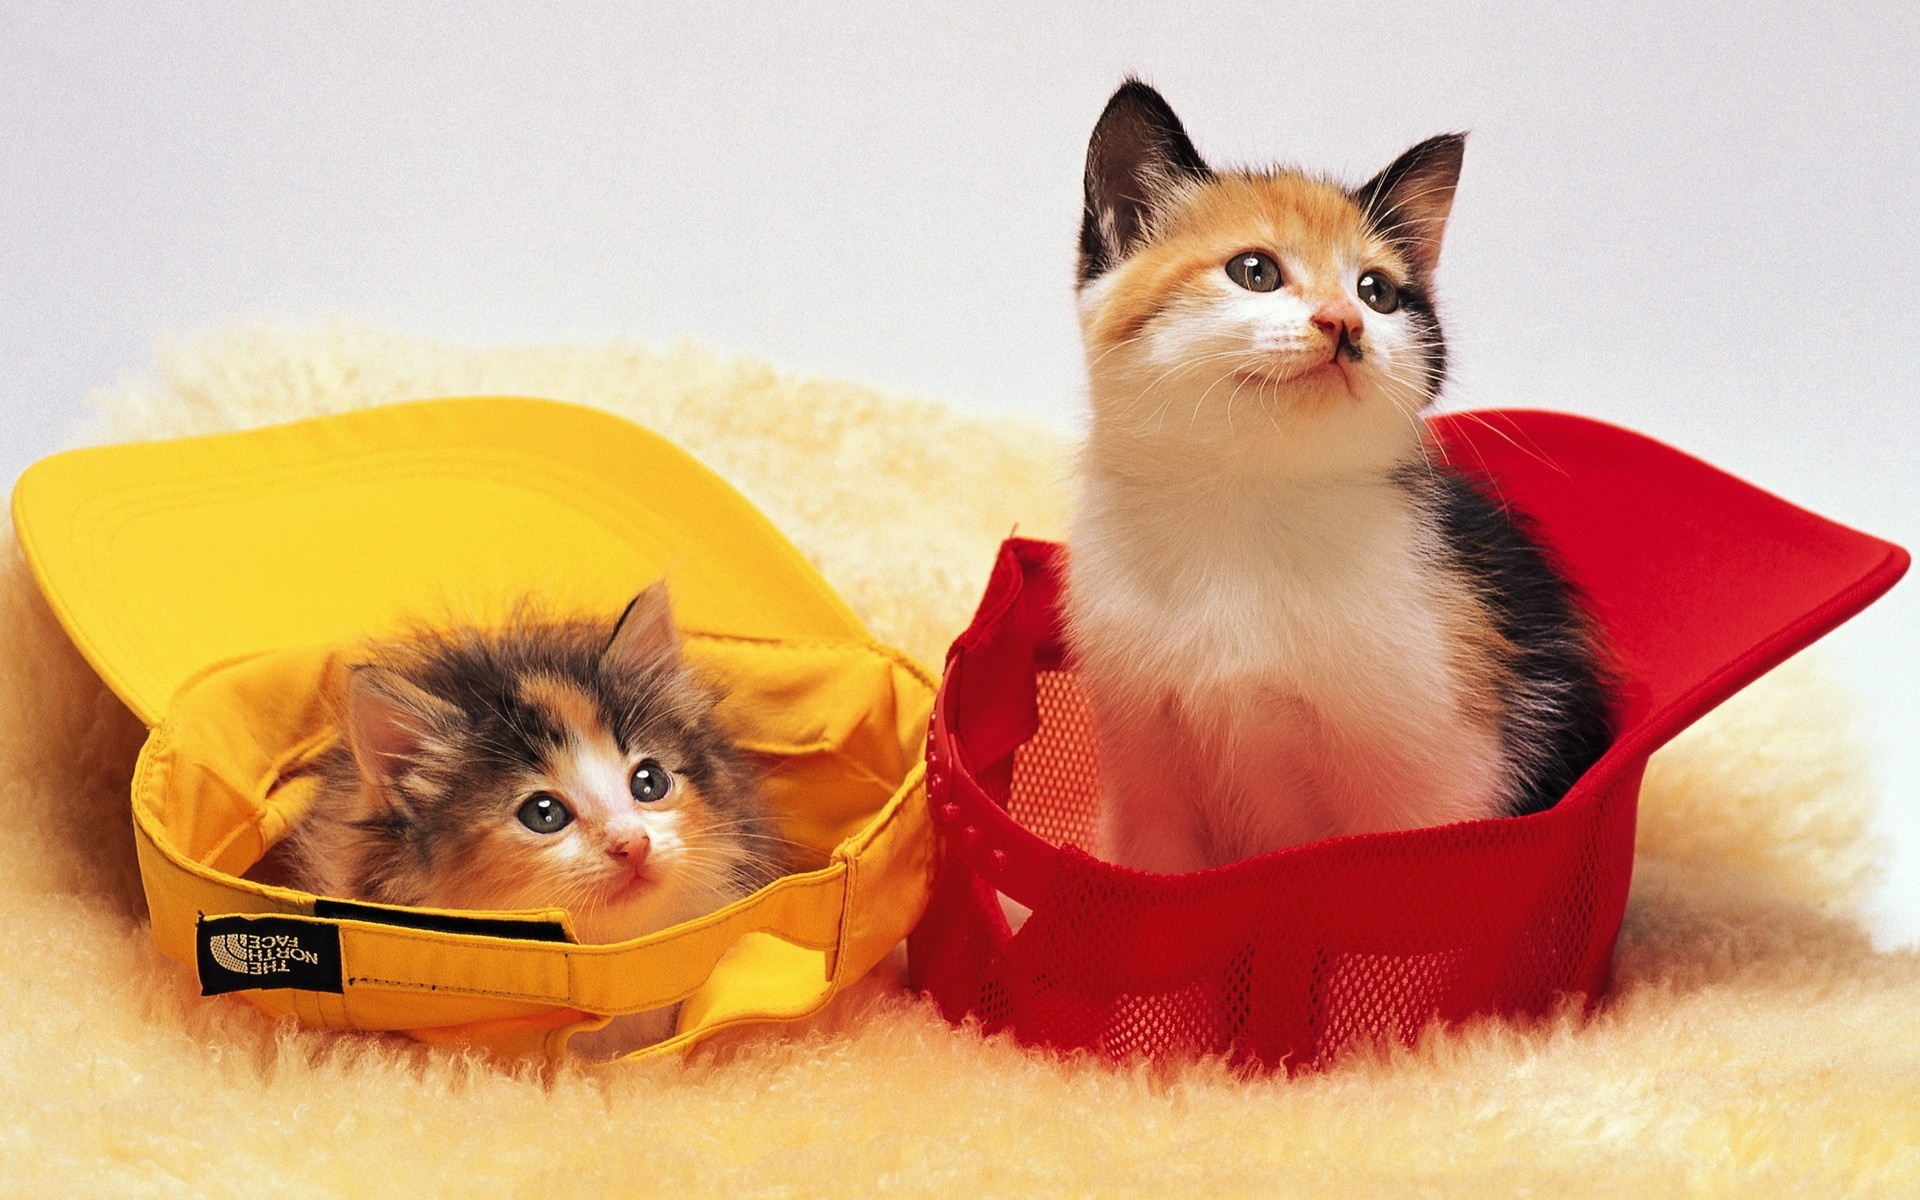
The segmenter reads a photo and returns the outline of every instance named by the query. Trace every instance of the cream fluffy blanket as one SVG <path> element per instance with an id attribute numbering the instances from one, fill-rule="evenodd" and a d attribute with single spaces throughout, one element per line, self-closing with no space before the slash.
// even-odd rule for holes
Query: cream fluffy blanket
<path id="1" fill-rule="evenodd" d="M 141 732 L 77 659 L 39 600 L 8 537 L 0 572 L 0 1022 L 0 1196 L 866 1196 L 1920 1195 L 1920 955 L 1875 952 L 1854 909 L 1871 877 L 1867 792 L 1845 700 L 1813 665 L 1790 663 L 1656 757 L 1642 802 L 1640 859 L 1612 997 L 1595 1019 L 1523 1027 L 1486 1023 L 1309 1078 L 1239 1080 L 1208 1064 L 1161 1072 L 1061 1061 L 951 1028 L 906 998 L 879 1000 L 838 1036 L 759 1040 L 722 1057 L 545 1079 L 410 1045 L 276 1028 L 240 1001 L 198 999 L 192 979 L 151 950 L 132 855 L 125 788 Z M 100 397 L 100 438 L 150 438 L 222 430 L 387 401 L 448 394 L 526 393 L 600 405 L 666 433 L 704 459 L 764 507 L 884 638 L 934 664 L 969 613 L 1002 535 L 1059 533 L 1069 453 L 1059 436 L 682 349 L 659 355 L 628 346 L 470 350 L 337 326 L 216 337 L 169 352 L 158 381 L 128 383 Z"/>

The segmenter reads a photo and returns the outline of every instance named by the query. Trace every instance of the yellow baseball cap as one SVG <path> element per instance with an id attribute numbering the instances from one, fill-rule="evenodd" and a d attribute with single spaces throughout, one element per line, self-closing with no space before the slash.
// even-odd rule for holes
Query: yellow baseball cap
<path id="1" fill-rule="evenodd" d="M 670 442 L 603 412 L 549 401 L 482 397 L 395 405 L 246 432 L 67 452 L 32 466 L 15 487 L 13 509 L 20 542 L 55 614 L 100 676 L 151 728 L 132 785 L 135 840 L 157 946 L 198 971 L 205 994 L 237 991 L 264 1010 L 322 1027 L 396 1031 L 516 1053 L 564 1054 L 568 1037 L 618 1015 L 679 1006 L 675 1034 L 646 1053 L 667 1053 L 734 1025 L 805 1017 L 883 958 L 917 922 L 930 888 L 933 837 L 925 806 L 923 748 L 935 681 L 904 655 L 876 643 L 801 554 L 739 493 Z M 481 621 L 531 595 L 551 611 L 617 613 L 639 589 L 664 576 L 691 663 L 727 681 L 721 711 L 745 746 L 772 762 L 764 786 L 785 837 L 817 854 L 816 863 L 708 916 L 628 943 L 578 945 L 564 910 L 467 914 L 339 901 L 243 877 L 304 813 L 315 785 L 307 765 L 339 736 L 323 693 L 344 648 L 438 615 Z"/>

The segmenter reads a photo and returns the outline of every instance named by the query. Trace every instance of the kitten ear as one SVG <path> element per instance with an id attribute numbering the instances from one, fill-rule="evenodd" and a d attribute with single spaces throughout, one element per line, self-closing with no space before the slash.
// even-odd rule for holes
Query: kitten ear
<path id="1" fill-rule="evenodd" d="M 347 691 L 347 729 L 350 745 L 363 776 L 376 784 L 389 802 L 395 797 L 395 785 L 402 772 L 444 734 L 457 714 L 447 702 L 431 695 L 392 670 L 376 666 L 360 666 L 351 671 Z"/>
<path id="2" fill-rule="evenodd" d="M 1208 178 L 1211 173 L 1186 134 L 1176 114 L 1155 89 L 1131 77 L 1111 97 L 1097 123 L 1089 144 L 1085 175 L 1085 196 L 1079 258 L 1079 282 L 1083 285 L 1102 274 L 1148 241 L 1155 218 L 1187 185 Z"/>
<path id="3" fill-rule="evenodd" d="M 1352 194 L 1370 223 L 1383 236 L 1399 245 L 1421 273 L 1430 273 L 1436 267 L 1463 160 L 1465 133 L 1437 135 L 1414 146 Z"/>
<path id="4" fill-rule="evenodd" d="M 603 658 L 636 666 L 649 666 L 665 658 L 678 658 L 679 638 L 673 622 L 666 582 L 662 580 L 641 591 L 624 611 L 603 654 Z"/>

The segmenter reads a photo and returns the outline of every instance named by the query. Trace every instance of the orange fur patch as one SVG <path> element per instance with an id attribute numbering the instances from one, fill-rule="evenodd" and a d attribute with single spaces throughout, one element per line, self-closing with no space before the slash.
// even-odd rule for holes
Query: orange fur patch
<path id="1" fill-rule="evenodd" d="M 519 682 L 519 692 L 522 702 L 540 710 L 564 728 L 592 735 L 604 735 L 611 738 L 595 700 L 570 682 L 548 676 L 533 676 Z"/>
<path id="2" fill-rule="evenodd" d="M 1240 252 L 1255 250 L 1310 263 L 1317 267 L 1309 284 L 1307 299 L 1331 301 L 1345 298 L 1345 280 L 1331 268 L 1340 257 L 1349 256 L 1404 281 L 1411 272 L 1400 251 L 1368 229 L 1362 211 L 1342 189 L 1329 182 L 1289 171 L 1266 175 L 1222 174 L 1190 188 L 1157 228 L 1152 241 L 1118 267 L 1108 298 L 1089 332 L 1097 343 L 1110 346 L 1136 336 L 1158 315 Z"/>

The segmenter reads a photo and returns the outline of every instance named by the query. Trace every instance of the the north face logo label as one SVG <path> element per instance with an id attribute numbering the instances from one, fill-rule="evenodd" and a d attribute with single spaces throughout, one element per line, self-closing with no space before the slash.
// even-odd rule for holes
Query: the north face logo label
<path id="1" fill-rule="evenodd" d="M 239 974 L 259 976 L 290 973 L 296 964 L 318 966 L 318 955 L 302 948 L 297 938 L 284 935 L 271 936 L 254 934 L 236 933 L 211 936 L 209 940 L 209 951 L 216 962 L 225 969 Z"/>
<path id="2" fill-rule="evenodd" d="M 256 988 L 291 988 L 338 993 L 343 991 L 338 926 L 328 922 L 301 921 L 282 917 L 230 917 L 202 918 L 198 924 L 198 962 L 203 996 Z"/>

